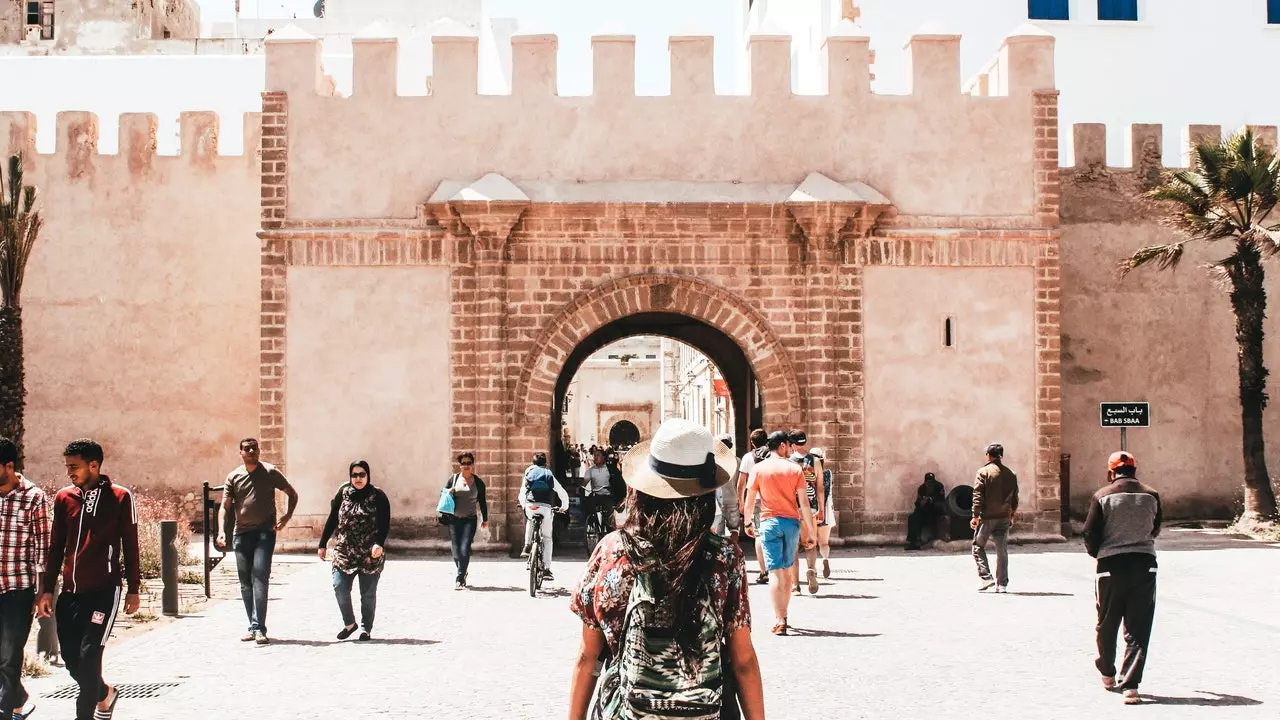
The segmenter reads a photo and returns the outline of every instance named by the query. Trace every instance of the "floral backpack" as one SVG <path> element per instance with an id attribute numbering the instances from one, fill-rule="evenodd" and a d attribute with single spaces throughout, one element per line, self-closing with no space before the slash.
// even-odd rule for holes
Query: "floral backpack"
<path id="1" fill-rule="evenodd" d="M 697 640 L 701 646 L 691 662 L 685 660 L 676 638 L 678 620 L 667 606 L 656 600 L 652 579 L 648 574 L 638 573 L 629 597 L 617 655 L 608 661 L 600 679 L 600 689 L 592 716 L 593 720 L 721 720 L 727 690 L 723 654 L 725 639 L 720 615 L 712 604 L 708 593 L 703 593 L 691 611 L 703 620 Z M 720 553 L 723 539 L 710 534 L 705 552 Z"/>

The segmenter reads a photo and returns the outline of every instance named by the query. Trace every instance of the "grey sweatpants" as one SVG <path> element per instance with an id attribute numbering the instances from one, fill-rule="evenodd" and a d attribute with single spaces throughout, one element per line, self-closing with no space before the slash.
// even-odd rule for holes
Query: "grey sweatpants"
<path id="1" fill-rule="evenodd" d="M 1008 534 L 1011 522 L 1007 519 L 981 520 L 974 537 L 972 551 L 980 578 L 984 580 L 992 580 L 992 574 L 988 561 L 986 546 L 989 540 L 994 540 L 996 545 L 996 583 L 1001 587 L 1007 586 L 1009 581 L 1008 572 Z"/>

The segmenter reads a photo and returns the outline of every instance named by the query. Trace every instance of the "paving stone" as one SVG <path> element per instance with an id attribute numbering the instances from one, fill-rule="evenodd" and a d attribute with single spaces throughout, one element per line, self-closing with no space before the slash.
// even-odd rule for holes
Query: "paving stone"
<path id="1" fill-rule="evenodd" d="M 1280 673 L 1276 673 L 1280 626 L 1274 607 L 1280 592 L 1280 547 L 1224 539 L 1211 533 L 1170 530 L 1161 541 L 1161 572 L 1155 632 L 1144 690 L 1160 702 L 1147 708 L 1124 708 L 1119 696 L 1101 690 L 1093 666 L 1093 565 L 1078 543 L 1013 547 L 1010 595 L 979 594 L 971 558 L 965 553 L 863 549 L 839 551 L 817 597 L 794 598 L 790 618 L 801 634 L 784 638 L 772 637 L 767 587 L 751 586 L 754 634 L 763 669 L 768 718 L 1013 718 L 1116 717 L 1129 712 L 1153 718 L 1275 718 L 1280 711 Z M 245 626 L 242 606 L 235 599 L 211 605 L 203 612 L 107 647 L 107 681 L 127 683 L 182 682 L 160 699 L 121 700 L 116 717 L 138 720 L 243 716 L 276 719 L 353 716 L 382 718 L 563 718 L 580 625 L 567 609 L 567 590 L 581 574 L 583 557 L 556 562 L 558 584 L 537 599 L 529 598 L 521 562 L 483 557 L 473 562 L 471 591 L 454 592 L 448 558 L 391 559 L 381 583 L 374 643 L 333 641 L 340 624 L 326 565 L 305 557 L 281 556 L 283 562 L 303 564 L 294 572 L 281 572 L 272 587 L 269 623 L 274 642 L 265 648 L 237 641 Z M 41 718 L 70 717 L 71 702 L 41 698 Z M 40 695 L 70 682 L 64 669 L 30 685 Z"/>

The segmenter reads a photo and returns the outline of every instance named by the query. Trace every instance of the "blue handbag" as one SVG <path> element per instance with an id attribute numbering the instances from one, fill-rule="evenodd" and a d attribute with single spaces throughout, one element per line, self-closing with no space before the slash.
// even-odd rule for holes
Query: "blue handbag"
<path id="1" fill-rule="evenodd" d="M 452 515 L 456 510 L 454 495 L 449 491 L 455 478 L 451 478 L 449 482 L 442 488 L 437 507 L 437 511 L 442 514 Z"/>

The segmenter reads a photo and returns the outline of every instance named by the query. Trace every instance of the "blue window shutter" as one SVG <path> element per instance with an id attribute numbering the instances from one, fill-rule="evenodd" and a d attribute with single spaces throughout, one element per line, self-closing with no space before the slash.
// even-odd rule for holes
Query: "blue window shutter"
<path id="1" fill-rule="evenodd" d="M 1267 20 L 1269 24 L 1280 24 L 1280 0 L 1268 0 L 1267 5 Z"/>
<path id="2" fill-rule="evenodd" d="M 1098 20 L 1138 21 L 1138 0 L 1099 0 L 1098 7 Z"/>
<path id="3" fill-rule="evenodd" d="M 1028 18 L 1034 20 L 1069 20 L 1069 0 L 1028 0 Z"/>

